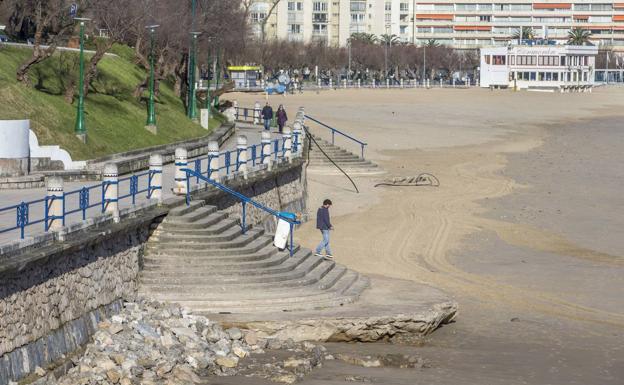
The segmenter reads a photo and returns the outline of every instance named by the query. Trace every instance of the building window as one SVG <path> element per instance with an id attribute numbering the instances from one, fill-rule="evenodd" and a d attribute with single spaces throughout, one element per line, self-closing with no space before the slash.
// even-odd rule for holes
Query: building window
<path id="1" fill-rule="evenodd" d="M 492 57 L 492 61 L 493 65 L 505 65 L 506 63 L 506 56 L 504 55 L 493 55 Z"/>
<path id="2" fill-rule="evenodd" d="M 479 21 L 484 22 L 490 22 L 491 20 L 491 16 L 489 15 L 483 15 L 479 16 Z"/>
<path id="3" fill-rule="evenodd" d="M 391 11 L 392 7 L 392 3 L 388 1 L 386 1 L 385 4 L 385 11 Z"/>
<path id="4" fill-rule="evenodd" d="M 326 2 L 315 1 L 313 4 L 313 11 L 320 12 L 327 12 L 328 7 Z"/>
<path id="5" fill-rule="evenodd" d="M 291 24 L 289 27 L 289 32 L 292 34 L 301 34 L 301 25 L 299 24 Z"/>
<path id="6" fill-rule="evenodd" d="M 489 64 L 487 65 L 491 64 L 491 56 L 489 55 L 485 55 L 485 60 L 486 64 Z"/>

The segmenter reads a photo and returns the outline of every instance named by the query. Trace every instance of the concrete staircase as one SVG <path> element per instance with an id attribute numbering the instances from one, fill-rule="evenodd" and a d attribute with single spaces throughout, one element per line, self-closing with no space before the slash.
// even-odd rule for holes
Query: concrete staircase
<path id="1" fill-rule="evenodd" d="M 359 156 L 348 151 L 325 140 L 315 135 L 314 138 L 323 151 L 339 166 L 348 173 L 364 173 L 368 174 L 375 173 L 382 173 L 383 171 L 376 164 L 364 159 Z M 330 160 L 322 153 L 313 142 L 310 149 L 310 162 L 309 166 L 312 171 L 330 171 L 337 170 Z"/>
<path id="2" fill-rule="evenodd" d="M 210 206 L 205 206 L 203 201 L 193 201 L 191 205 L 173 209 L 147 243 L 144 259 L 144 267 L 140 276 L 139 294 L 159 300 L 179 303 L 190 308 L 197 314 L 220 313 L 245 313 L 308 310 L 338 306 L 356 301 L 362 292 L 369 284 L 369 279 L 334 262 L 316 256 L 309 250 L 297 246 L 292 258 L 288 250 L 280 251 L 272 245 L 272 237 L 260 229 L 250 229 L 243 235 L 238 221 Z"/>

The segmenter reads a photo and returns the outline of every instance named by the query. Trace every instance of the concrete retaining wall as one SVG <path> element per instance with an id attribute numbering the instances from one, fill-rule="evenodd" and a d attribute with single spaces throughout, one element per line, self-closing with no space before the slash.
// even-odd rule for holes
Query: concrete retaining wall
<path id="1" fill-rule="evenodd" d="M 108 219 L 90 226 L 79 226 L 75 229 L 62 229 L 64 242 L 54 235 L 44 237 L 41 242 L 21 248 L 11 247 L 0 249 L 0 385 L 7 385 L 9 380 L 18 380 L 33 372 L 37 366 L 44 367 L 75 350 L 89 340 L 99 319 L 119 309 L 119 300 L 133 299 L 136 293 L 144 246 L 151 232 L 164 218 L 171 208 L 185 204 L 183 196 L 166 200 L 162 206 L 146 206 L 134 212 L 127 212 L 118 225 Z M 301 211 L 305 209 L 305 179 L 302 160 L 298 159 L 293 162 L 277 165 L 272 171 L 258 170 L 251 172 L 246 180 L 241 177 L 225 181 L 228 186 L 276 210 Z M 212 188 L 194 191 L 192 199 L 202 199 L 237 216 L 240 211 L 240 203 L 233 200 L 225 192 Z M 274 220 L 258 209 L 249 209 L 249 224 L 261 224 L 270 230 L 274 228 Z"/>

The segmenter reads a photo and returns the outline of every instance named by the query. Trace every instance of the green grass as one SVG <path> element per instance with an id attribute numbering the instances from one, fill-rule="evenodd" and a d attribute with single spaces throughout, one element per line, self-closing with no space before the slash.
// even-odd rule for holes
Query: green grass
<path id="1" fill-rule="evenodd" d="M 174 93 L 170 84 L 161 83 L 159 97 L 156 104 L 158 134 L 154 135 L 145 130 L 146 108 L 145 97 L 141 102 L 132 96 L 134 88 L 145 76 L 144 71 L 130 61 L 132 57 L 132 48 L 117 46 L 112 50 L 120 57 L 105 57 L 98 66 L 98 77 L 85 101 L 87 137 L 87 143 L 83 144 L 74 134 L 76 104 L 67 104 L 64 99 L 64 83 L 69 76 L 78 76 L 75 63 L 78 57 L 76 53 L 58 52 L 51 58 L 33 67 L 30 74 L 33 87 L 28 88 L 16 82 L 15 70 L 32 52 L 26 48 L 0 46 L 0 119 L 31 119 L 31 130 L 36 133 L 40 143 L 46 145 L 59 145 L 68 151 L 75 160 L 90 159 L 105 155 L 207 135 L 210 132 L 186 118 L 183 103 Z M 220 116 L 210 121 L 211 130 L 223 121 Z"/>

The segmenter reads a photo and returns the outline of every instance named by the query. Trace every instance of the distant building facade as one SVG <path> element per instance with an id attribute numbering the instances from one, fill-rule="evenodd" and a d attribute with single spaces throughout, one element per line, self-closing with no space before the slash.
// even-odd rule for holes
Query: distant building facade
<path id="1" fill-rule="evenodd" d="M 267 20 L 266 37 L 308 42 L 313 41 L 323 41 L 330 45 L 345 46 L 351 33 L 396 34 L 402 41 L 420 44 L 429 40 L 435 40 L 439 43 L 460 48 L 475 48 L 494 45 L 506 46 L 521 27 L 531 27 L 536 37 L 546 37 L 559 43 L 566 42 L 568 31 L 575 26 L 591 31 L 593 43 L 600 46 L 611 47 L 617 50 L 624 50 L 624 2 L 614 2 L 602 0 L 588 0 L 568 2 L 556 2 L 549 0 L 501 0 L 495 1 L 473 0 L 431 0 L 427 1 L 395 0 L 281 0 Z M 253 0 L 249 15 L 254 33 L 260 35 L 260 23 L 266 17 L 272 4 L 272 0 Z"/>
<path id="2" fill-rule="evenodd" d="M 480 49 L 480 83 L 482 87 L 498 87 L 526 89 L 533 88 L 591 87 L 594 83 L 595 60 L 599 49 L 595 46 L 543 45 L 512 45 L 503 47 L 489 47 Z"/>

